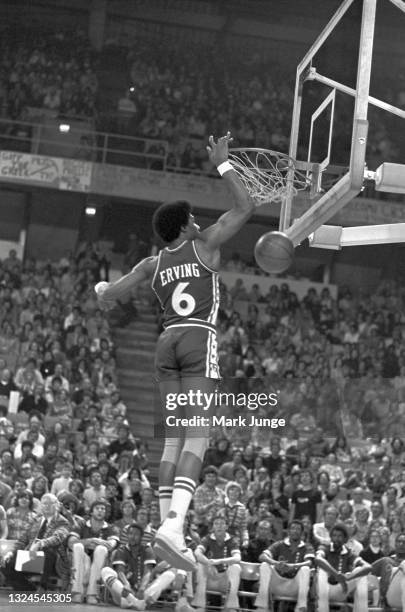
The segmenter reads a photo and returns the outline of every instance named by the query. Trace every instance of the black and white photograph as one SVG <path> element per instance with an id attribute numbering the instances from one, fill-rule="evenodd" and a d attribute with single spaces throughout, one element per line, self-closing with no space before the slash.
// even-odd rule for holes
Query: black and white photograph
<path id="1" fill-rule="evenodd" d="M 61 612 L 124 609 L 170 612 L 405 612 L 405 0 L 0 0 L 0 609 L 5 612 L 24 612 L 29 606 Z"/>

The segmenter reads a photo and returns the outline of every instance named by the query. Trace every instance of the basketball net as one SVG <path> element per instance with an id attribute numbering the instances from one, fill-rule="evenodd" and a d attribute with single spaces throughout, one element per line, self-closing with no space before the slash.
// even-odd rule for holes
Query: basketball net
<path id="1" fill-rule="evenodd" d="M 306 172 L 297 169 L 295 160 L 283 153 L 259 148 L 238 148 L 229 150 L 229 160 L 251 196 L 255 201 L 257 207 L 267 203 L 280 202 L 288 195 L 295 196 L 298 191 L 305 190 L 311 185 L 311 179 Z"/>

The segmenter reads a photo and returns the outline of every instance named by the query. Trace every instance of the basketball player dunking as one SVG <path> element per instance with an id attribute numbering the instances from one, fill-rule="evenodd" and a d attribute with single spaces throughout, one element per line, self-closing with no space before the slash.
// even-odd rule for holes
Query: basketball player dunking
<path id="1" fill-rule="evenodd" d="M 100 305 L 108 307 L 148 277 L 163 309 L 164 329 L 157 343 L 155 365 L 163 412 L 183 416 L 207 416 L 201 407 L 192 402 L 173 413 L 167 412 L 167 398 L 196 394 L 214 393 L 219 377 L 216 337 L 216 320 L 219 303 L 219 282 L 220 246 L 235 235 L 250 217 L 255 207 L 254 203 L 228 160 L 228 143 L 232 140 L 229 132 L 216 142 L 211 135 L 207 149 L 209 158 L 227 182 L 233 197 L 233 207 L 223 214 L 216 223 L 202 231 L 196 223 L 189 204 L 182 201 L 160 205 L 153 217 L 153 229 L 168 246 L 160 251 L 159 255 L 145 258 L 128 274 L 113 283 L 99 283 L 96 287 Z M 155 538 L 155 549 L 159 556 L 177 568 L 189 571 L 196 567 L 185 546 L 183 532 L 184 520 L 199 478 L 203 458 L 208 445 L 209 427 L 187 427 L 166 436 L 159 474 L 159 498 L 162 524 Z"/>

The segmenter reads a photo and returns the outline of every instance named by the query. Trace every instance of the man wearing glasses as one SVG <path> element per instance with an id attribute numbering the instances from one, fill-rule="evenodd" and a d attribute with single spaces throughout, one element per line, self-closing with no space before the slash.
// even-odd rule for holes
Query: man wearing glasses
<path id="1" fill-rule="evenodd" d="M 40 591 L 47 590 L 49 579 L 55 573 L 55 566 L 61 567 L 67 564 L 67 559 L 65 543 L 69 533 L 69 523 L 59 512 L 59 503 L 55 495 L 49 494 L 44 494 L 41 499 L 39 514 L 30 527 L 18 540 L 16 546 L 16 553 L 8 552 L 3 559 L 4 566 L 2 570 L 6 578 L 6 582 L 17 591 L 35 591 L 36 589 L 26 573 L 14 570 L 18 550 L 28 550 L 33 552 L 44 551 L 44 565 L 39 587 Z"/>

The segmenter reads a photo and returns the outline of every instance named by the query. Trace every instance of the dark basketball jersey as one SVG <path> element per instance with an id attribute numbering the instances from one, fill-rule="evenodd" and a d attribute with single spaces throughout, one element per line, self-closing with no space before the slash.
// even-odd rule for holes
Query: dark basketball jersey
<path id="1" fill-rule="evenodd" d="M 199 258 L 194 241 L 186 241 L 172 250 L 167 247 L 160 251 L 157 265 L 152 282 L 152 287 L 158 298 L 164 312 L 163 319 L 163 324 L 165 328 L 173 325 L 178 326 L 203 325 L 211 328 L 215 327 L 219 303 L 219 281 L 217 272 L 209 269 Z"/>

